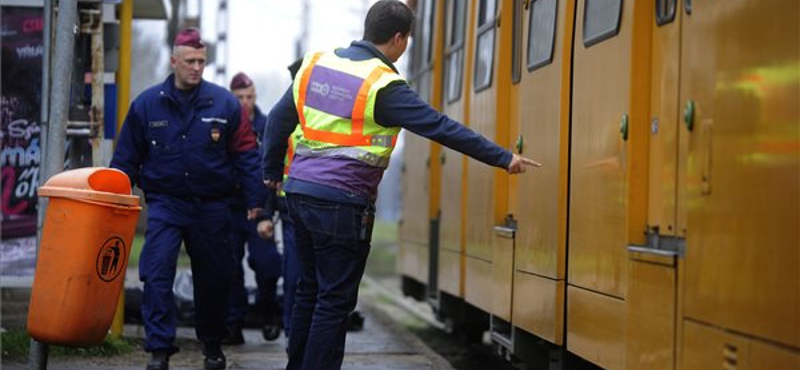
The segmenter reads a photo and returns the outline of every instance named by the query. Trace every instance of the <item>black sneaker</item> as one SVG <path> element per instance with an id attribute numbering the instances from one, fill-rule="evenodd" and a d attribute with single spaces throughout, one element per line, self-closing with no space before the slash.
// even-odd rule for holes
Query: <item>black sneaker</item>
<path id="1" fill-rule="evenodd" d="M 266 341 L 273 341 L 279 338 L 281 333 L 281 324 L 269 324 L 265 325 L 262 329 L 262 333 L 263 337 Z"/>
<path id="2" fill-rule="evenodd" d="M 364 326 L 365 319 L 363 315 L 357 309 L 348 315 L 347 326 L 347 331 L 352 332 L 357 332 L 362 330 Z"/>
<path id="3" fill-rule="evenodd" d="M 228 336 L 220 342 L 224 345 L 241 345 L 245 343 L 242 330 L 241 325 L 235 324 L 227 327 L 228 332 Z"/>
<path id="4" fill-rule="evenodd" d="M 226 358 L 222 352 L 221 347 L 217 346 L 206 346 L 203 352 L 205 356 L 204 363 L 204 370 L 222 370 L 226 368 Z"/>
<path id="5" fill-rule="evenodd" d="M 146 370 L 169 370 L 169 361 L 170 353 L 165 351 L 154 351 L 151 356 L 151 358 L 147 365 Z"/>

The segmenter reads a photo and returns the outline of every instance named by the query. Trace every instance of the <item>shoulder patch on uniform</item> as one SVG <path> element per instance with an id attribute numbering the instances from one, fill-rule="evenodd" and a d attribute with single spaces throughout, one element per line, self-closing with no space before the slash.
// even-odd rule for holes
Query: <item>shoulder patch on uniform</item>
<path id="1" fill-rule="evenodd" d="M 167 120 L 160 120 L 158 121 L 150 121 L 149 123 L 149 127 L 153 128 L 166 127 L 170 124 L 169 123 Z"/>
<path id="2" fill-rule="evenodd" d="M 227 124 L 228 122 L 228 120 L 223 118 L 213 117 L 203 117 L 202 116 L 201 121 L 207 123 L 214 122 L 222 124 Z"/>

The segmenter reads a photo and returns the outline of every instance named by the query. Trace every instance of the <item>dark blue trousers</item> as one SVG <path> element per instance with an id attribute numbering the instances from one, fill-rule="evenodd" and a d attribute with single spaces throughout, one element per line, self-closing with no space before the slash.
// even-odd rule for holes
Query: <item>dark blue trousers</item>
<path id="1" fill-rule="evenodd" d="M 257 288 L 256 305 L 265 320 L 275 320 L 279 314 L 276 298 L 277 281 L 281 275 L 281 257 L 277 250 L 274 239 L 263 239 L 258 236 L 255 222 L 246 220 L 246 209 L 232 208 L 233 225 L 232 242 L 235 258 L 237 262 L 231 287 L 227 324 L 241 324 L 245 317 L 248 305 L 247 294 L 244 284 L 244 272 L 242 262 L 244 255 L 244 246 L 246 242 L 249 254 L 248 264 L 255 274 Z"/>
<path id="2" fill-rule="evenodd" d="M 300 264 L 297 253 L 297 248 L 294 233 L 294 223 L 287 217 L 282 217 L 283 257 L 283 282 L 284 298 L 283 321 L 284 331 L 287 338 L 291 335 L 291 318 L 295 302 L 295 298 L 300 272 Z"/>
<path id="3" fill-rule="evenodd" d="M 296 245 L 301 267 L 301 272 L 296 294 L 289 340 L 287 370 L 337 370 L 341 368 L 344 352 L 347 318 L 356 305 L 359 284 L 363 274 L 370 247 L 369 242 L 360 241 L 358 237 L 364 207 L 335 203 L 298 194 L 287 194 L 289 214 L 294 221 Z"/>
<path id="4" fill-rule="evenodd" d="M 183 242 L 191 259 L 196 317 L 196 333 L 199 340 L 206 345 L 217 345 L 226 335 L 225 318 L 227 306 L 228 289 L 235 263 L 230 243 L 231 221 L 228 201 L 224 199 L 216 200 L 187 199 L 159 194 L 148 194 L 146 198 L 148 206 L 148 223 L 145 242 L 139 261 L 140 278 L 144 285 L 142 312 L 146 333 L 145 350 L 150 352 L 158 350 L 174 352 L 178 349 L 173 345 L 176 329 L 176 308 L 172 290 L 180 247 Z"/>

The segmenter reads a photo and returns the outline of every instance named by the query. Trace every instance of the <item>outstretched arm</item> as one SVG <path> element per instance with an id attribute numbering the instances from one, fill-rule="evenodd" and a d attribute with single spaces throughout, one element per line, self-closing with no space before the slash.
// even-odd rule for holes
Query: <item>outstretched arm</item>
<path id="1" fill-rule="evenodd" d="M 384 127 L 401 127 L 421 136 L 428 138 L 489 165 L 505 169 L 512 174 L 523 173 L 528 166 L 537 167 L 542 165 L 530 159 L 514 154 L 492 142 L 483 136 L 460 123 L 442 114 L 420 99 L 416 93 L 406 83 L 397 83 L 379 92 L 376 105 L 380 107 L 376 112 L 376 121 Z"/>

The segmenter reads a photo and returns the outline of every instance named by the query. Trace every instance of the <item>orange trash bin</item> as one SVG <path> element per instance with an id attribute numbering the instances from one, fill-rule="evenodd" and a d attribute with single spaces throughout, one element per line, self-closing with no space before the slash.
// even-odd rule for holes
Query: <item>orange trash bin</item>
<path id="1" fill-rule="evenodd" d="M 114 315 L 124 281 L 131 246 L 140 209 L 139 197 L 131 195 L 131 184 L 126 174 L 116 169 L 97 167 L 66 171 L 54 176 L 38 190 L 38 196 L 51 198 L 46 213 L 33 284 L 29 309 L 27 329 L 31 337 L 46 343 L 71 346 L 90 346 L 102 343 L 107 334 Z"/>

